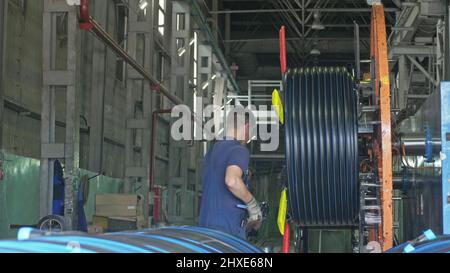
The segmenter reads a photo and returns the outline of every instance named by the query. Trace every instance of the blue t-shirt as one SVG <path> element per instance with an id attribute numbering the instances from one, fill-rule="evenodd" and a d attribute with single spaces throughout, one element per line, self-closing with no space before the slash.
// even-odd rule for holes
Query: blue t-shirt
<path id="1" fill-rule="evenodd" d="M 250 155 L 248 149 L 235 140 L 220 140 L 209 150 L 204 159 L 203 166 L 203 178 L 202 176 L 203 186 L 202 197 L 199 221 L 199 226 L 220 230 L 225 232 L 245 239 L 245 227 L 242 226 L 242 221 L 245 216 L 246 210 L 236 206 L 245 204 L 242 201 L 233 195 L 226 185 L 225 180 L 226 169 L 230 166 L 235 165 L 240 167 L 244 173 L 243 178 L 245 184 L 248 172 L 248 168 Z"/>

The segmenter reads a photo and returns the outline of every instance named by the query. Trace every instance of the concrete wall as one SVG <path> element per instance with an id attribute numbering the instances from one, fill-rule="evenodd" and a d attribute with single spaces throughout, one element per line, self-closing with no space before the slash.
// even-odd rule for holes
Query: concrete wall
<path id="1" fill-rule="evenodd" d="M 42 1 L 28 1 L 25 11 L 15 5 L 10 3 L 8 17 L 6 39 L 5 100 L 36 113 L 40 113 L 41 109 L 40 102 L 41 98 L 42 74 L 42 33 L 41 29 L 42 23 Z M 29 117 L 25 115 L 11 110 L 11 107 L 6 107 L 4 113 L 3 148 L 14 154 L 38 158 L 40 151 L 40 139 L 35 137 L 40 135 L 40 121 Z"/>
<path id="2" fill-rule="evenodd" d="M 43 0 L 26 1 L 25 9 L 23 9 L 9 0 L 9 6 L 6 51 L 5 95 L 6 105 L 4 117 L 3 132 L 4 140 L 2 144 L 3 149 L 14 154 L 38 159 L 40 155 L 40 125 L 42 78 L 42 22 Z M 124 177 L 125 111 L 126 92 L 125 83 L 116 78 L 116 56 L 111 50 L 107 49 L 104 78 L 97 77 L 100 71 L 93 71 L 93 50 L 94 38 L 89 32 L 80 32 L 82 43 L 79 54 L 81 54 L 80 87 L 81 108 L 80 167 L 88 170 L 89 156 L 89 138 L 90 116 L 102 114 L 98 112 L 91 113 L 91 94 L 93 81 L 104 81 L 105 86 L 104 125 L 103 170 L 108 177 Z M 56 99 L 57 131 L 57 142 L 64 142 L 65 103 L 64 92 L 59 92 Z M 116 38 L 116 22 L 117 16 L 114 1 L 106 1 L 108 4 L 106 29 L 112 35 Z M 161 130 L 159 138 L 167 139 L 167 125 L 165 129 Z M 61 39 L 58 44 L 60 50 L 64 50 L 66 39 Z M 91 13 L 95 13 L 91 5 Z M 57 62 L 65 62 L 58 58 Z M 163 151 L 162 156 L 166 156 Z"/>

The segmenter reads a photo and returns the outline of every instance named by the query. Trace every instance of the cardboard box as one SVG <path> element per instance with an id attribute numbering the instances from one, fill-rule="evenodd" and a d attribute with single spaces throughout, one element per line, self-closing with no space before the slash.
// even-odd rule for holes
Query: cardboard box
<path id="1" fill-rule="evenodd" d="M 104 232 L 104 231 L 103 227 L 96 225 L 89 225 L 88 228 L 88 234 L 92 235 L 96 235 L 103 234 Z"/>
<path id="2" fill-rule="evenodd" d="M 137 223 L 136 218 L 116 217 L 108 217 L 104 216 L 94 215 L 93 218 L 93 226 L 95 226 L 99 227 L 105 232 L 113 232 L 126 231 L 133 230 L 137 229 Z"/>
<path id="3" fill-rule="evenodd" d="M 96 195 L 96 215 L 100 216 L 113 217 L 134 217 L 138 216 L 140 211 L 139 206 L 139 199 L 137 195 L 113 194 L 109 194 L 105 195 Z"/>
<path id="4" fill-rule="evenodd" d="M 132 194 L 102 194 L 100 195 L 96 195 L 96 205 L 127 205 L 131 204 L 136 206 L 138 203 L 138 195 Z"/>
<path id="5" fill-rule="evenodd" d="M 136 217 L 138 213 L 137 212 L 137 206 L 135 205 L 97 205 L 96 208 L 96 215 L 102 216 L 119 217 Z"/>

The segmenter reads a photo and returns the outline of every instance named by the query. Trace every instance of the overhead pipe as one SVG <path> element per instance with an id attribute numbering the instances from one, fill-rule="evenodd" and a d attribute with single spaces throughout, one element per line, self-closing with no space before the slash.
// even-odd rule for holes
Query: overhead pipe
<path id="1" fill-rule="evenodd" d="M 81 29 L 88 30 L 92 29 L 92 25 L 90 21 L 89 10 L 89 0 L 81 0 L 80 3 L 79 23 Z"/>
<path id="2" fill-rule="evenodd" d="M 162 84 L 131 56 L 126 52 L 124 48 L 113 39 L 106 30 L 103 29 L 89 14 L 89 0 L 81 0 L 80 5 L 80 28 L 87 30 L 91 33 L 97 37 L 127 63 L 132 67 L 142 76 L 151 83 L 151 87 L 153 91 L 160 92 L 175 105 L 182 105 L 185 103 L 175 95 L 170 92 L 169 89 Z M 192 113 L 193 120 L 194 120 L 200 124 L 203 124 L 203 120 L 194 113 Z"/>
<path id="3" fill-rule="evenodd" d="M 152 75 L 146 71 L 144 67 L 142 66 L 134 59 L 113 39 L 94 19 L 90 18 L 90 23 L 92 26 L 92 28 L 88 30 L 95 35 L 101 40 L 132 67 L 141 75 L 152 84 L 152 89 L 160 92 L 171 101 L 174 105 L 179 105 L 183 104 L 183 101 L 169 91 L 168 88 L 163 85 Z"/>
<path id="4" fill-rule="evenodd" d="M 132 67 L 141 75 L 152 84 L 152 90 L 160 92 L 172 102 L 173 104 L 178 105 L 183 104 L 183 101 L 176 96 L 171 93 L 167 88 L 152 75 L 146 71 L 144 67 L 141 65 L 134 59 L 110 36 L 108 32 L 101 27 L 89 14 L 89 0 L 81 0 L 80 5 L 80 14 L 79 18 L 80 28 L 87 30 L 96 36 L 102 41 L 120 57 L 125 61 Z"/>

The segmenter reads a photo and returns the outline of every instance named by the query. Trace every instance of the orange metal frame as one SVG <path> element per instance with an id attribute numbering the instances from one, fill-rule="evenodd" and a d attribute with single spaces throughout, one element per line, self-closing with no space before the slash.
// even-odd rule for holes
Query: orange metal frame
<path id="1" fill-rule="evenodd" d="M 384 11 L 384 6 L 381 4 L 373 4 L 372 9 L 371 36 L 371 58 L 373 61 L 375 98 L 374 104 L 379 106 L 379 111 L 381 124 L 375 134 L 374 149 L 374 154 L 378 164 L 379 176 L 381 180 L 382 223 L 378 232 L 378 240 L 381 244 L 384 251 L 393 247 L 393 227 L 392 194 L 393 190 L 392 181 L 392 160 L 391 127 L 391 113 L 389 67 L 388 59 L 386 27 Z"/>

